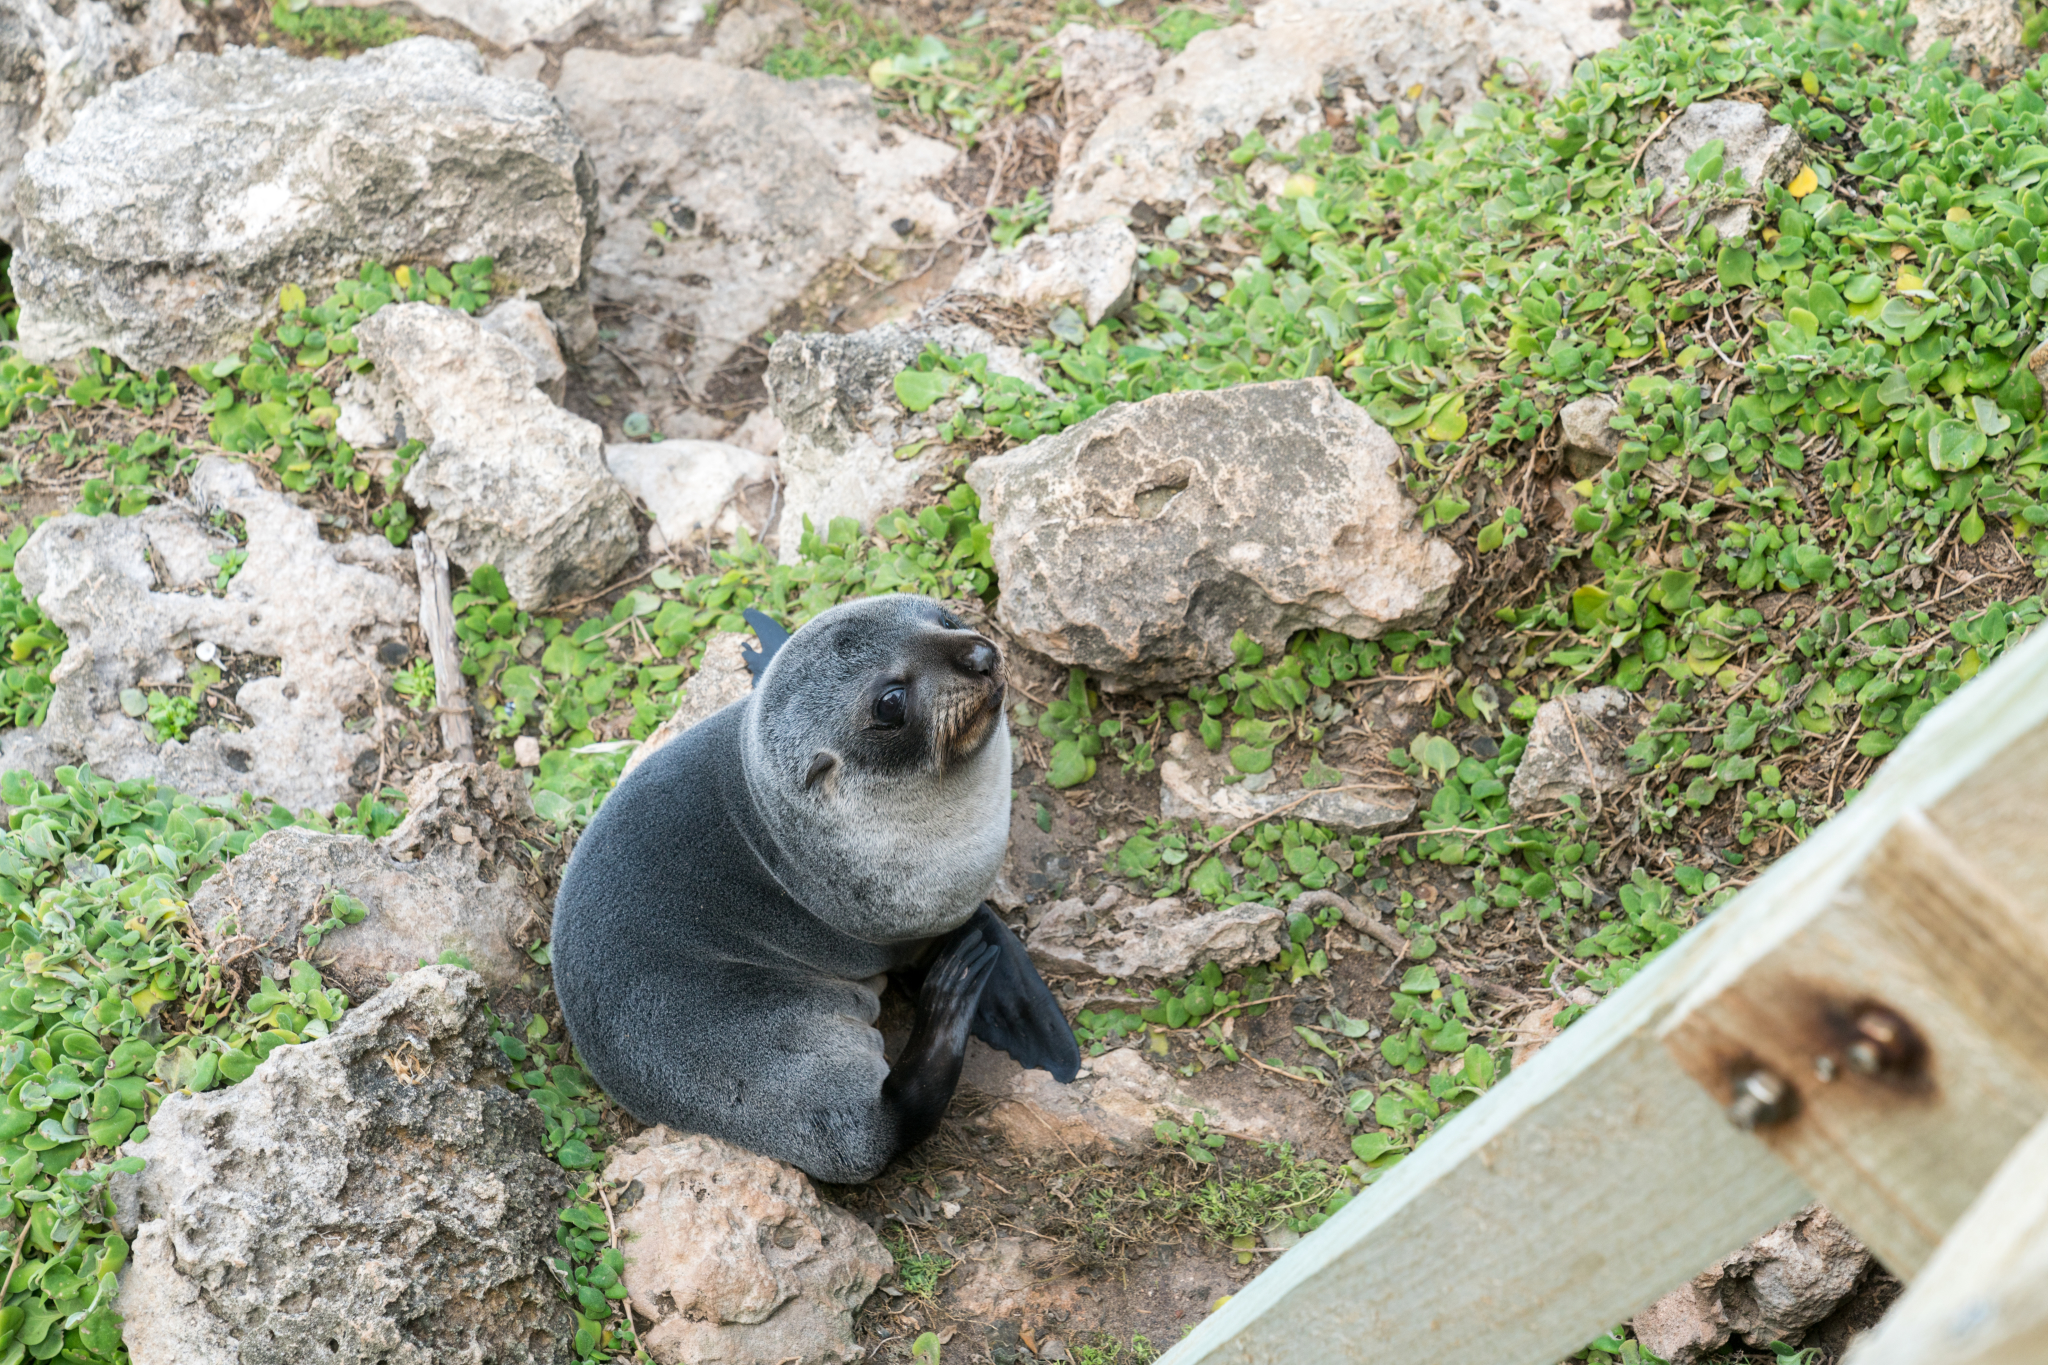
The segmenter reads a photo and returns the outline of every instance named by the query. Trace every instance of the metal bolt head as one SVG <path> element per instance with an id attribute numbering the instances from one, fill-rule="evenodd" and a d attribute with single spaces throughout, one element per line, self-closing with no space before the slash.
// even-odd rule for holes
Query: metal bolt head
<path id="1" fill-rule="evenodd" d="M 1872 1004 L 1858 1008 L 1850 1024 L 1851 1036 L 1843 1051 L 1847 1066 L 1861 1075 L 1901 1074 L 1916 1068 L 1924 1050 L 1917 1034 L 1903 1018 L 1888 1007 Z"/>
<path id="2" fill-rule="evenodd" d="M 1727 1112 L 1730 1120 L 1737 1127 L 1747 1131 L 1781 1122 L 1791 1114 L 1793 1092 L 1785 1081 L 1774 1073 L 1762 1068 L 1755 1068 L 1737 1077 L 1734 1086 L 1734 1095 Z"/>

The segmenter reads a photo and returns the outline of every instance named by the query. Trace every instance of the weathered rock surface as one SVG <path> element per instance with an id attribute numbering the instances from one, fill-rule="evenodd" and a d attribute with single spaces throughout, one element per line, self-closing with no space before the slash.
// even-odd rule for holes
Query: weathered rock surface
<path id="1" fill-rule="evenodd" d="M 1763 105 L 1731 100 L 1695 102 L 1669 124 L 1644 155 L 1642 173 L 1644 181 L 1662 180 L 1668 198 L 1674 198 L 1692 187 L 1684 169 L 1687 160 L 1708 142 L 1719 139 L 1723 142 L 1723 174 L 1736 170 L 1752 190 L 1768 181 L 1783 183 L 1796 173 L 1807 153 L 1803 137 L 1792 126 L 1772 121 Z M 1738 240 L 1748 235 L 1755 221 L 1753 210 L 1745 203 L 1707 214 L 1705 219 L 1723 240 Z"/>
<path id="2" fill-rule="evenodd" d="M 1636 1316 L 1632 1325 L 1643 1346 L 1672 1365 L 1695 1365 L 1739 1334 L 1749 1346 L 1761 1348 L 1778 1341 L 1797 1346 L 1807 1329 L 1824 1319 L 1851 1291 L 1871 1259 L 1867 1250 L 1826 1208 L 1815 1205 L 1794 1216 Z"/>
<path id="3" fill-rule="evenodd" d="M 569 1181 L 541 1149 L 545 1121 L 535 1106 L 498 1085 L 472 1084 L 490 1065 L 485 991 L 475 973 L 431 967 L 408 975 L 346 1015 L 329 1038 L 277 1049 L 243 1084 L 199 1095 L 174 1093 L 153 1116 L 149 1138 L 126 1149 L 148 1162 L 141 1174 L 114 1179 L 117 1221 L 134 1246 L 119 1288 L 125 1340 L 136 1365 L 246 1365 L 250 1362 L 333 1362 L 337 1365 L 435 1365 L 456 1360 L 538 1365 L 573 1362 L 574 1319 L 543 1267 Z"/>
<path id="4" fill-rule="evenodd" d="M 1191 215 L 1215 210 L 1210 191 L 1220 151 L 1257 130 L 1276 151 L 1290 151 L 1306 134 L 1325 128 L 1324 103 L 1337 101 L 1348 118 L 1394 103 L 1412 110 L 1417 87 L 1453 114 L 1474 100 L 1498 60 L 1546 86 L 1560 84 L 1587 49 L 1621 41 L 1618 21 L 1601 30 L 1585 0 L 1554 6 L 1529 3 L 1508 14 L 1475 0 L 1425 4 L 1410 0 L 1271 0 L 1254 11 L 1254 21 L 1200 34 L 1150 76 L 1149 94 L 1135 94 L 1144 77 L 1122 77 L 1131 92 L 1115 102 L 1078 152 L 1063 157 L 1050 222 L 1055 231 L 1090 225 L 1105 216 L 1127 216 L 1141 202 L 1166 217 L 1185 205 Z"/>
<path id="5" fill-rule="evenodd" d="M 1059 58 L 1065 118 L 1060 157 L 1060 166 L 1070 165 L 1109 109 L 1120 99 L 1148 95 L 1164 54 L 1139 32 L 1124 28 L 1099 29 L 1083 23 L 1068 23 L 1053 37 L 1054 48 Z"/>
<path id="6" fill-rule="evenodd" d="M 617 1218 L 626 1265 L 623 1279 L 635 1310 L 654 1325 L 640 1337 L 656 1361 L 669 1365 L 716 1361 L 733 1365 L 818 1365 L 862 1359 L 850 1319 L 895 1262 L 868 1226 L 819 1198 L 808 1179 L 794 1168 L 712 1138 L 657 1127 L 615 1146 L 604 1170 L 605 1181 L 624 1187 Z"/>
<path id="7" fill-rule="evenodd" d="M 1199 1111 L 1210 1129 L 1252 1142 L 1297 1140 L 1304 1135 L 1284 1097 L 1271 1107 L 1192 1091 L 1191 1085 L 1146 1061 L 1136 1048 L 1114 1049 L 1086 1059 L 1075 1082 L 1063 1086 L 1042 1070 L 1025 1070 L 1007 1056 L 972 1039 L 962 1074 L 962 1085 L 997 1100 L 991 1108 L 971 1121 L 1000 1131 L 1010 1142 L 1028 1151 L 1146 1150 L 1153 1147 L 1153 1125 L 1163 1116 L 1187 1122 Z"/>
<path id="8" fill-rule="evenodd" d="M 599 29 L 607 40 L 619 41 L 690 36 L 701 22 L 707 7 L 705 0 L 408 0 L 410 7 L 427 16 L 453 22 L 502 49 L 530 43 L 560 43 L 587 29 Z M 385 4 L 389 0 L 338 0 L 341 5 L 362 8 Z"/>
<path id="9" fill-rule="evenodd" d="M 1341 787 L 1320 791 L 1302 788 L 1299 783 L 1270 781 L 1271 772 L 1247 778 L 1237 773 L 1225 753 L 1211 754 L 1196 735 L 1184 731 L 1173 734 L 1160 765 L 1162 818 L 1198 820 L 1206 824 L 1242 823 L 1286 809 L 1296 818 L 1310 820 L 1337 830 L 1360 833 L 1400 823 L 1412 816 L 1417 803 L 1413 790 L 1389 776 L 1369 786 L 1349 778 Z"/>
<path id="10" fill-rule="evenodd" d="M 420 769 L 405 786 L 406 815 L 381 842 L 383 848 L 401 861 L 424 857 L 442 843 L 472 846 L 479 861 L 512 864 L 526 859 L 518 841 L 536 818 L 524 780 L 493 762 L 469 763 L 443 760 Z"/>
<path id="11" fill-rule="evenodd" d="M 1228 641 L 1240 629 L 1274 652 L 1298 629 L 1324 627 L 1362 638 L 1436 619 L 1461 568 L 1456 553 L 1412 524 L 1416 509 L 1392 473 L 1399 453 L 1390 435 L 1320 378 L 1166 395 L 1111 408 L 1068 430 L 972 465 L 967 474 L 993 532 L 993 555 L 1003 590 L 997 619 L 1020 642 L 1065 664 L 1083 666 L 1120 688 L 1179 684 L 1233 666 Z"/>
<path id="12" fill-rule="evenodd" d="M 962 269 L 951 284 L 955 291 L 985 293 L 1029 308 L 1046 311 L 1067 304 L 1079 310 L 1091 326 L 1129 302 L 1138 251 L 1137 239 L 1123 222 L 1112 218 L 1073 232 L 1030 235 L 1010 248 L 992 246 Z"/>
<path id="13" fill-rule="evenodd" d="M 1528 744 L 1509 787 L 1510 806 L 1520 815 L 1556 810 L 1562 797 L 1571 794 L 1586 797 L 1621 789 L 1630 781 L 1625 752 L 1642 726 L 1632 695 L 1619 687 L 1605 686 L 1555 699 L 1540 706 L 1531 728 Z"/>
<path id="14" fill-rule="evenodd" d="M 1997 72 L 2009 72 L 2020 64 L 2023 56 L 2021 21 L 2014 0 L 1912 0 L 1907 11 L 1918 23 L 1908 37 L 1908 55 L 1919 62 L 1938 41 L 1950 40 L 1952 57 L 1966 63 L 1972 58 Z"/>
<path id="15" fill-rule="evenodd" d="M 621 772 L 622 777 L 686 730 L 751 692 L 752 680 L 740 648 L 756 644 L 751 635 L 734 632 L 719 632 L 709 639 L 696 672 L 685 683 L 675 711 L 631 752 Z"/>
<path id="16" fill-rule="evenodd" d="M 0 240 L 19 243 L 20 220 L 15 207 L 15 191 L 23 155 L 62 140 L 85 103 L 117 80 L 130 78 L 171 58 L 180 37 L 193 28 L 179 0 L 149 0 L 144 4 L 115 5 L 104 0 L 77 0 L 67 5 L 54 5 L 48 0 L 15 0 L 0 9 Z"/>
<path id="17" fill-rule="evenodd" d="M 1568 466 L 1575 478 L 1583 479 L 1593 477 L 1610 465 L 1619 453 L 1623 435 L 1610 427 L 1611 419 L 1620 412 L 1620 404 L 1609 395 L 1590 395 L 1565 405 L 1560 411 L 1563 445 Z"/>
<path id="18" fill-rule="evenodd" d="M 1141 902 L 1112 885 L 1091 905 L 1078 898 L 1060 900 L 1047 907 L 1030 931 L 1026 949 L 1040 970 L 1049 975 L 1092 975 L 1117 978 L 1179 978 L 1212 960 L 1225 971 L 1275 959 L 1285 945 L 1286 911 L 1273 906 L 1248 903 L 1198 914 L 1177 897 Z"/>
<path id="19" fill-rule="evenodd" d="M 21 549 L 15 568 L 25 593 L 68 635 L 69 645 L 53 676 L 55 693 L 37 743 L 42 765 L 85 762 L 110 778 L 155 777 L 201 799 L 233 800 L 246 790 L 293 808 L 327 808 L 375 779 L 378 732 L 347 730 L 344 715 L 371 702 L 408 650 L 406 631 L 418 614 L 410 557 L 377 535 L 325 541 L 315 513 L 263 488 L 239 460 L 202 459 L 190 483 L 195 509 L 159 505 L 133 517 L 69 515 L 46 521 Z M 146 688 L 184 690 L 193 647 L 211 641 L 236 669 L 249 667 L 234 656 L 280 661 L 274 675 L 251 677 L 234 691 L 234 704 L 250 722 L 242 731 L 197 728 L 183 741 L 157 742 L 145 722 L 123 713 L 122 692 Z M 221 568 L 208 558 L 237 548 L 200 513 L 221 508 L 244 519 L 247 560 L 218 596 L 213 589 Z"/>
<path id="20" fill-rule="evenodd" d="M 956 149 L 877 121 L 866 84 L 844 79 L 785 82 L 755 71 L 671 55 L 631 56 L 579 47 L 565 55 L 554 93 L 596 160 L 603 210 L 591 281 L 596 302 L 620 308 L 618 351 L 679 376 L 673 404 L 703 395 L 738 349 L 799 298 L 826 267 L 880 248 L 901 248 L 907 239 L 892 224 L 905 222 L 911 236 L 945 237 L 958 227 L 957 211 L 925 186 L 953 165 Z M 649 412 L 661 430 L 680 430 L 658 409 Z"/>
<path id="21" fill-rule="evenodd" d="M 496 304 L 477 319 L 483 328 L 510 341 L 533 366 L 535 385 L 553 402 L 560 404 L 565 397 L 567 369 L 555 329 L 540 306 L 530 299 L 513 298 Z"/>
<path id="22" fill-rule="evenodd" d="M 404 481 L 405 494 L 428 509 L 424 527 L 464 570 L 494 563 L 519 606 L 532 610 L 603 587 L 639 547 L 630 496 L 604 465 L 600 428 L 550 402 L 536 387 L 534 366 L 516 345 L 460 313 L 423 302 L 388 306 L 356 326 L 361 353 L 376 366 L 377 383 L 397 398 L 408 436 L 428 443 Z"/>
<path id="23" fill-rule="evenodd" d="M 493 867 L 493 880 L 483 879 L 475 830 L 462 842 L 435 842 L 411 861 L 398 861 L 387 848 L 360 836 L 329 834 L 294 826 L 268 832 L 205 884 L 191 902 L 191 914 L 210 946 L 232 951 L 252 946 L 263 962 L 284 964 L 301 955 L 304 932 L 332 917 L 331 893 L 339 889 L 361 902 L 367 912 L 361 923 L 328 929 L 311 956 L 359 998 L 383 987 L 390 978 L 455 953 L 494 989 L 512 985 L 534 968 L 519 946 L 522 933 L 544 938 L 547 906 L 512 866 Z"/>
<path id="24" fill-rule="evenodd" d="M 369 262 L 456 261 L 487 255 L 495 259 L 499 291 L 556 297 L 580 285 L 596 205 L 590 163 L 568 121 L 542 86 L 485 77 L 474 48 L 422 36 L 341 60 L 299 61 L 277 50 L 232 47 L 218 57 L 188 53 L 93 100 L 61 143 L 28 154 L 17 200 L 24 222 L 12 265 L 24 355 L 47 361 L 101 346 L 140 370 L 210 361 L 235 352 L 273 311 L 281 281 L 317 289 Z"/>
<path id="25" fill-rule="evenodd" d="M 893 382 L 930 344 L 956 355 L 987 354 L 990 372 L 1039 384 L 1037 362 L 970 325 L 958 324 L 912 330 L 891 323 L 864 332 L 784 335 L 772 347 L 766 378 L 773 413 L 785 428 L 779 456 L 784 488 L 778 547 L 785 563 L 797 558 L 805 516 L 822 535 L 832 517 L 850 516 L 869 529 L 882 513 L 905 505 L 922 481 L 940 472 L 949 456 L 935 439 L 940 424 L 957 412 L 960 395 L 943 399 L 923 413 L 909 413 L 897 398 Z"/>
<path id="26" fill-rule="evenodd" d="M 739 446 L 718 441 L 672 439 L 648 444 L 616 444 L 605 447 L 605 462 L 615 478 L 646 506 L 656 523 L 650 534 L 650 547 L 658 554 L 670 548 L 730 539 L 743 521 L 756 534 L 763 530 L 758 521 L 772 503 L 778 477 L 776 460 Z"/>

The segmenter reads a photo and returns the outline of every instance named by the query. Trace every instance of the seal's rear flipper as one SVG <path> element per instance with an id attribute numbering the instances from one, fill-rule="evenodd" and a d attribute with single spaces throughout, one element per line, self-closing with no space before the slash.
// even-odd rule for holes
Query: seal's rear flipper
<path id="1" fill-rule="evenodd" d="M 1073 1080 L 1080 1066 L 1080 1051 L 1072 1029 L 1017 937 L 984 901 L 969 923 L 1002 950 L 981 996 L 972 1028 L 973 1036 L 1006 1053 L 1027 1069 L 1044 1069 L 1063 1085 Z"/>
<path id="2" fill-rule="evenodd" d="M 768 663 L 790 638 L 789 633 L 776 622 L 758 609 L 748 608 L 743 613 L 743 617 L 753 629 L 761 645 L 757 650 L 742 644 L 741 652 L 745 665 L 757 685 Z"/>

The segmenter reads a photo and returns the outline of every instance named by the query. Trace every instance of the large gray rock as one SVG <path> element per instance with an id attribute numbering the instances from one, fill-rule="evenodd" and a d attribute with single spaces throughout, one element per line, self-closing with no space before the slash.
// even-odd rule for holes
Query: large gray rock
<path id="1" fill-rule="evenodd" d="M 332 895 L 338 890 L 358 900 L 368 911 L 360 923 L 329 929 L 310 956 L 353 994 L 363 996 L 382 988 L 391 978 L 454 953 L 496 990 L 517 984 L 534 966 L 518 946 L 523 933 L 542 939 L 548 906 L 509 868 L 489 882 L 481 878 L 476 844 L 438 843 L 415 861 L 399 862 L 372 840 L 291 826 L 265 834 L 205 884 L 191 902 L 191 916 L 209 945 L 227 954 L 251 947 L 263 962 L 282 965 L 300 956 L 306 931 L 333 916 Z"/>
<path id="2" fill-rule="evenodd" d="M 1256 130 L 1277 153 L 1291 150 L 1305 135 L 1325 128 L 1324 102 L 1336 102 L 1348 118 L 1395 103 L 1412 111 L 1417 89 L 1454 114 L 1477 98 L 1496 63 L 1513 68 L 1509 76 L 1552 88 L 1565 80 L 1578 59 L 1621 40 L 1618 12 L 1603 25 L 1591 19 L 1594 0 L 1503 7 L 1474 0 L 1272 0 L 1254 11 L 1253 21 L 1200 34 L 1150 76 L 1148 93 L 1135 75 L 1078 152 L 1063 156 L 1050 219 L 1054 231 L 1082 227 L 1144 203 L 1165 214 L 1185 204 L 1190 214 L 1213 212 L 1219 205 L 1210 192 L 1224 150 Z M 1276 190 L 1286 170 L 1266 164 L 1252 167 L 1251 178 L 1259 188 Z"/>
<path id="3" fill-rule="evenodd" d="M 654 38 L 684 38 L 693 34 L 711 5 L 705 0 L 408 0 L 410 8 L 430 17 L 455 23 L 500 48 L 512 48 L 531 43 L 560 43 L 587 29 L 598 29 L 609 41 L 630 41 Z M 342 6 L 362 8 L 386 6 L 390 0 L 336 0 Z"/>
<path id="4" fill-rule="evenodd" d="M 1138 977 L 1177 981 L 1211 960 L 1227 971 L 1278 958 L 1286 942 L 1286 911 L 1276 906 L 1248 903 L 1198 914 L 1176 897 L 1140 903 L 1112 885 L 1091 905 L 1075 897 L 1050 905 L 1029 932 L 1026 948 L 1035 964 L 1049 975 L 1091 975 L 1121 979 Z"/>
<path id="5" fill-rule="evenodd" d="M 426 530 L 467 571 L 487 562 L 499 568 L 517 604 L 532 611 L 603 587 L 640 546 L 630 496 L 604 465 L 601 429 L 553 404 L 537 389 L 534 365 L 515 344 L 458 312 L 421 302 L 389 306 L 358 325 L 355 333 L 363 355 L 374 363 L 380 392 L 395 397 L 408 436 L 428 443 L 402 484 L 407 496 L 427 508 Z"/>
<path id="6" fill-rule="evenodd" d="M 2022 61 L 2022 24 L 2014 0 L 1911 0 L 1907 11 L 1917 22 L 1908 39 L 1908 54 L 1915 61 L 1922 60 L 1937 41 L 1950 41 L 1952 57 L 1962 62 L 1977 61 L 1999 73 L 2009 72 Z"/>
<path id="7" fill-rule="evenodd" d="M 280 284 L 295 282 L 315 291 L 367 263 L 494 258 L 499 289 L 557 299 L 580 285 L 596 208 L 590 163 L 568 122 L 541 85 L 485 77 L 474 48 L 422 36 L 347 59 L 300 61 L 275 50 L 231 47 L 217 57 L 188 53 L 93 100 L 61 143 L 28 154 L 18 198 L 24 224 L 12 263 L 24 355 L 47 361 L 99 346 L 139 369 L 190 365 L 234 353 L 273 311 Z"/>
<path id="8" fill-rule="evenodd" d="M 1415 508 L 1395 476 L 1399 448 L 1365 412 L 1320 378 L 1163 395 L 1113 407 L 1072 428 L 971 466 L 967 474 L 992 529 L 1001 625 L 1020 642 L 1063 663 L 1087 668 L 1117 687 L 1167 686 L 1213 675 L 1234 664 L 1229 642 L 1239 629 L 1275 652 L 1299 629 L 1323 627 L 1363 639 L 1437 618 L 1461 569 L 1453 549 L 1414 526 Z"/>
<path id="9" fill-rule="evenodd" d="M 1783 183 L 1795 175 L 1807 152 L 1804 138 L 1793 126 L 1773 121 L 1763 106 L 1745 101 L 1714 100 L 1695 103 L 1671 121 L 1643 156 L 1642 174 L 1645 181 L 1662 181 L 1667 195 L 1673 199 L 1693 188 L 1684 168 L 1689 158 L 1712 140 L 1723 142 L 1722 175 L 1736 170 L 1752 192 L 1768 181 Z M 1705 220 L 1723 240 L 1738 240 L 1748 235 L 1756 219 L 1753 209 L 1745 203 L 1706 214 Z"/>
<path id="10" fill-rule="evenodd" d="M 653 552 L 730 541 L 742 523 L 757 534 L 765 530 L 759 523 L 773 505 L 779 482 L 776 459 L 724 441 L 671 439 L 647 444 L 616 444 L 605 447 L 604 458 L 613 476 L 645 506 L 656 523 L 648 538 Z"/>
<path id="11" fill-rule="evenodd" d="M 347 1014 L 328 1038 L 278 1049 L 240 1085 L 199 1095 L 173 1093 L 152 1118 L 149 1138 L 126 1149 L 147 1161 L 143 1172 L 114 1181 L 117 1222 L 134 1247 L 119 1284 L 125 1343 L 136 1365 L 439 1365 L 456 1360 L 501 1365 L 568 1365 L 575 1320 L 543 1266 L 570 1179 L 542 1150 L 545 1119 L 533 1104 L 498 1085 L 474 1083 L 494 1065 L 483 985 L 474 973 L 439 967 L 415 971 Z"/>
<path id="12" fill-rule="evenodd" d="M 75 0 L 59 7 L 46 0 L 12 0 L 0 5 L 0 240 L 19 243 L 20 219 L 14 205 L 21 160 L 27 152 L 58 142 L 67 134 L 78 111 L 105 87 L 167 61 L 192 25 L 178 0 L 149 0 L 116 6 L 103 0 Z"/>
<path id="13" fill-rule="evenodd" d="M 992 246 L 962 268 L 950 287 L 957 291 L 985 293 L 1046 313 L 1063 304 L 1076 308 L 1091 326 L 1129 302 L 1138 252 L 1138 240 L 1125 223 L 1113 218 L 1073 232 L 1030 235 L 1011 247 Z"/>
<path id="14" fill-rule="evenodd" d="M 1083 23 L 1068 23 L 1052 39 L 1061 69 L 1061 92 L 1065 115 L 1060 158 L 1061 168 L 1073 162 L 1091 134 L 1111 108 L 1122 98 L 1148 96 L 1164 53 L 1136 30 L 1118 27 L 1099 29 Z"/>
<path id="15" fill-rule="evenodd" d="M 38 746 L 50 762 L 86 763 L 110 778 L 152 777 L 202 799 L 232 800 L 245 791 L 292 807 L 328 808 L 375 781 L 379 728 L 349 730 L 344 716 L 372 702 L 410 651 L 406 631 L 418 618 L 411 557 L 375 534 L 324 540 L 316 513 L 261 487 L 252 469 L 237 460 L 202 459 L 190 483 L 195 507 L 157 506 L 135 516 L 65 516 L 46 521 L 20 550 L 15 570 L 23 589 L 69 638 Z M 250 677 L 234 691 L 234 705 L 249 722 L 239 731 L 203 726 L 180 741 L 157 742 L 146 723 L 123 712 L 122 693 L 153 688 L 181 692 L 199 645 L 213 644 L 234 678 L 278 660 L 274 674 Z M 201 514 L 217 508 L 243 518 L 247 560 L 222 591 L 215 591 L 221 569 L 208 556 L 235 551 L 235 544 Z"/>
<path id="16" fill-rule="evenodd" d="M 602 189 L 602 223 L 592 267 L 592 293 L 620 334 L 610 345 L 639 369 L 671 374 L 670 387 L 652 396 L 649 414 L 661 430 L 682 430 L 666 417 L 705 395 L 737 351 L 804 295 L 827 266 L 907 243 L 893 225 L 901 222 L 912 237 L 945 238 L 959 226 L 959 214 L 927 185 L 954 164 L 956 149 L 877 120 L 866 84 L 843 79 L 785 82 L 754 71 L 671 55 L 636 56 L 581 47 L 565 54 L 554 93 L 594 156 Z"/>
<path id="17" fill-rule="evenodd" d="M 1556 811 L 1566 795 L 1588 797 L 1622 789 L 1630 782 L 1626 752 L 1644 723 L 1631 694 L 1618 687 L 1606 686 L 1550 700 L 1538 708 L 1525 750 L 1509 787 L 1509 804 L 1518 814 L 1534 815 Z"/>
<path id="18" fill-rule="evenodd" d="M 819 1199 L 809 1180 L 794 1168 L 712 1138 L 657 1127 L 616 1145 L 603 1171 L 606 1182 L 622 1189 L 617 1224 L 626 1262 L 623 1280 L 634 1309 L 649 1323 L 640 1340 L 661 1365 L 724 1361 L 734 1365 L 820 1365 L 861 1360 L 864 1354 L 852 1332 L 851 1317 L 896 1263 L 871 1229 L 848 1213 Z"/>
<path id="19" fill-rule="evenodd" d="M 1794 1216 L 1636 1316 L 1631 1325 L 1639 1342 L 1671 1365 L 1695 1365 L 1718 1352 L 1736 1334 L 1753 1348 L 1764 1348 L 1778 1341 L 1796 1347 L 1806 1331 L 1826 1317 L 1850 1293 L 1872 1258 L 1866 1248 L 1827 1209 L 1816 1204 Z"/>
<path id="20" fill-rule="evenodd" d="M 868 530 L 882 513 L 909 504 L 921 483 L 940 473 L 952 457 L 936 438 L 939 426 L 957 411 L 966 389 L 919 413 L 908 412 L 897 397 L 893 381 L 930 346 L 955 355 L 987 354 L 990 372 L 1039 385 L 1037 361 L 968 324 L 955 324 L 911 330 L 892 323 L 859 333 L 785 334 L 772 347 L 766 377 L 773 413 L 785 429 L 779 449 L 784 492 L 778 548 L 785 563 L 797 559 L 805 517 L 821 535 L 833 517 L 854 517 Z"/>

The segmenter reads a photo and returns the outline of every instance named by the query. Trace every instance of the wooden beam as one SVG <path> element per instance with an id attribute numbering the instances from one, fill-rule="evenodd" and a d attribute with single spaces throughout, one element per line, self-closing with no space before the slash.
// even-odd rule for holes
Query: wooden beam
<path id="1" fill-rule="evenodd" d="M 420 597 L 420 622 L 435 670 L 437 711 L 444 748 L 451 759 L 465 763 L 475 762 L 471 717 L 452 612 L 451 570 L 446 553 L 437 548 L 423 530 L 415 530 L 411 537 Z"/>
<path id="2" fill-rule="evenodd" d="M 2014 830 L 2030 802 L 2017 788 L 1989 804 L 1964 792 L 2000 764 L 2048 742 L 2048 630 L 2026 639 L 1925 721 L 1850 806 L 1755 883 L 1285 1256 L 1169 1352 L 1162 1365 L 1334 1365 L 1338 1362 L 1451 1365 L 1551 1365 L 1809 1200 L 1807 1186 L 1756 1136 L 1730 1125 L 1715 1094 L 1691 1080 L 1663 1038 L 1827 912 L 1901 820 L 1918 809 L 1968 853 L 1983 835 L 1964 829 Z M 2014 895 L 2048 904 L 2048 887 Z"/>
<path id="3" fill-rule="evenodd" d="M 1851 1350 L 1848 1365 L 2037 1365 L 2048 1358 L 2048 1122 L 2043 1122 L 2019 1144 L 1905 1294 L 1872 1333 Z"/>

